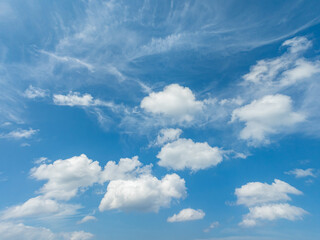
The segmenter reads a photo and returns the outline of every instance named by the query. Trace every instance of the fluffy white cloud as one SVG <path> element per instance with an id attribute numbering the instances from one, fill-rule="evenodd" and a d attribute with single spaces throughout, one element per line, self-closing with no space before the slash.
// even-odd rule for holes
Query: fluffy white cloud
<path id="1" fill-rule="evenodd" d="M 31 85 L 25 90 L 24 95 L 24 96 L 31 99 L 38 98 L 42 98 L 47 96 L 48 95 L 48 91 L 44 90 L 40 88 L 34 87 Z"/>
<path id="2" fill-rule="evenodd" d="M 59 203 L 55 200 L 43 198 L 42 196 L 38 196 L 30 199 L 24 203 L 10 208 L 4 211 L 1 215 L 1 219 L 10 219 L 28 217 L 37 217 L 54 216 L 56 217 L 61 216 L 74 215 L 80 207 L 82 206 L 78 205 Z"/>
<path id="3" fill-rule="evenodd" d="M 189 122 L 193 120 L 196 113 L 200 112 L 203 108 L 203 102 L 199 101 L 196 101 L 195 97 L 191 90 L 187 87 L 183 87 L 177 84 L 172 84 L 165 87 L 163 91 L 150 93 L 149 95 L 142 100 L 140 105 L 144 110 L 153 114 L 162 114 L 165 116 L 170 117 L 178 121 L 182 122 L 184 121 Z"/>
<path id="4" fill-rule="evenodd" d="M 47 198 L 52 198 L 64 200 L 68 200 L 76 195 L 79 189 L 91 186 L 95 183 L 100 181 L 101 172 L 101 168 L 98 162 L 88 159 L 86 155 L 82 154 L 82 155 L 73 157 L 65 160 L 57 160 L 51 164 L 43 164 L 37 167 L 31 168 L 31 176 L 39 180 L 49 180 L 41 189 L 41 193 Z"/>
<path id="5" fill-rule="evenodd" d="M 88 240 L 93 238 L 95 236 L 92 234 L 87 232 L 81 231 L 65 233 L 53 233 L 50 229 L 39 227 L 28 226 L 21 223 L 15 224 L 17 223 L 5 222 L 0 222 L 0 235 L 2 240 L 15 240 L 19 239 L 30 240 L 40 240 L 38 239 L 47 240 Z"/>
<path id="6" fill-rule="evenodd" d="M 307 50 L 309 48 L 312 46 L 312 42 L 311 42 L 305 37 L 298 37 L 300 36 L 290 39 L 286 40 L 282 45 L 282 46 L 286 46 L 289 47 L 289 51 L 292 53 L 296 53 Z"/>
<path id="7" fill-rule="evenodd" d="M 143 164 L 139 161 L 137 156 L 136 156 L 132 158 L 121 158 L 117 165 L 114 161 L 109 161 L 106 165 L 102 174 L 101 178 L 103 182 L 112 180 L 123 179 L 121 180 L 131 179 L 137 177 L 138 175 L 145 174 L 150 174 L 152 165 L 142 166 Z"/>
<path id="8" fill-rule="evenodd" d="M 167 128 L 165 129 L 161 129 L 158 136 L 157 135 L 156 145 L 158 145 L 160 146 L 166 143 L 174 141 L 178 139 L 182 133 L 182 130 L 178 128 L 176 129 L 171 128 Z"/>
<path id="9" fill-rule="evenodd" d="M 157 156 L 160 160 L 158 163 L 158 165 L 176 170 L 182 170 L 186 168 L 190 168 L 191 170 L 196 171 L 201 169 L 205 169 L 210 167 L 215 166 L 221 162 L 223 158 L 222 156 L 223 154 L 221 150 L 217 147 L 213 147 L 209 146 L 207 142 L 202 143 L 194 142 L 190 139 L 183 139 L 183 138 L 171 143 L 167 143 L 160 151 Z"/>
<path id="10" fill-rule="evenodd" d="M 316 175 L 314 173 L 314 169 L 310 168 L 306 169 L 295 169 L 288 172 L 286 172 L 286 174 L 293 175 L 297 178 L 308 177 L 316 177 Z"/>
<path id="11" fill-rule="evenodd" d="M 279 219 L 285 219 L 293 221 L 294 220 L 301 219 L 307 212 L 301 208 L 290 205 L 284 202 L 291 200 L 291 198 L 287 195 L 290 194 L 300 195 L 303 193 L 298 190 L 292 186 L 285 182 L 275 179 L 274 183 L 270 184 L 257 182 L 252 182 L 242 186 L 243 187 L 235 189 L 235 194 L 237 197 L 237 204 L 247 205 L 249 209 L 249 213 L 243 216 L 243 221 L 239 224 L 246 227 L 256 226 L 261 220 L 266 220 L 271 221 Z"/>
<path id="12" fill-rule="evenodd" d="M 167 219 L 168 222 L 178 222 L 189 221 L 203 219 L 205 215 L 205 213 L 200 209 L 196 210 L 189 208 L 181 210 L 178 214 L 175 214 Z"/>
<path id="13" fill-rule="evenodd" d="M 287 195 L 290 194 L 301 195 L 302 192 L 285 182 L 277 179 L 276 178 L 272 184 L 263 183 L 259 182 L 251 182 L 246 184 L 235 190 L 235 194 L 237 197 L 237 204 L 243 204 L 249 206 L 265 203 L 281 201 L 287 201 L 292 199 Z"/>
<path id="14" fill-rule="evenodd" d="M 10 138 L 17 139 L 30 138 L 40 130 L 35 130 L 31 128 L 27 129 L 29 130 L 18 129 L 10 132 L 9 133 L 0 135 L 0 138 Z"/>
<path id="15" fill-rule="evenodd" d="M 114 209 L 118 209 L 126 211 L 150 211 L 157 212 L 162 207 L 168 207 L 173 199 L 179 199 L 184 197 L 186 193 L 185 181 L 176 174 L 167 174 L 162 180 L 150 175 L 143 175 L 136 179 L 122 180 L 114 180 L 110 182 L 107 188 L 107 191 L 99 206 L 99 210 L 102 211 Z"/>
<path id="16" fill-rule="evenodd" d="M 285 219 L 293 221 L 295 220 L 302 219 L 303 215 L 307 214 L 307 212 L 301 208 L 290 205 L 286 203 L 281 203 L 283 204 L 270 204 L 259 206 L 251 207 L 249 208 L 249 212 L 248 214 L 244 216 L 243 221 L 239 224 L 247 227 L 254 226 L 259 222 L 256 221 L 261 220 L 265 220 L 272 221 L 278 219 Z"/>
<path id="17" fill-rule="evenodd" d="M 240 133 L 240 138 L 247 140 L 254 144 L 263 142 L 267 142 L 267 135 L 271 134 L 275 134 L 280 132 L 287 128 L 291 127 L 298 123 L 303 121 L 305 118 L 302 113 L 294 112 L 292 110 L 292 101 L 290 97 L 284 95 L 279 94 L 275 95 L 268 95 L 258 100 L 255 100 L 249 104 L 239 108 L 235 109 L 232 113 L 232 117 L 231 122 L 238 120 L 244 122 L 246 126 Z"/>

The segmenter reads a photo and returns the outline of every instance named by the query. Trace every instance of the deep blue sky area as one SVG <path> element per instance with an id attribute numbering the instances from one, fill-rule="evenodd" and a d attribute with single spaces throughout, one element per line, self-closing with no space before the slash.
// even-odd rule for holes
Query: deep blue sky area
<path id="1" fill-rule="evenodd" d="M 320 167 L 320 13 L 320 2 L 299 0 L 281 1 L 90 1 L 38 1 L 0 1 L 0 240 L 85 240 L 89 239 L 106 240 L 318 240 L 320 235 L 319 185 Z"/>

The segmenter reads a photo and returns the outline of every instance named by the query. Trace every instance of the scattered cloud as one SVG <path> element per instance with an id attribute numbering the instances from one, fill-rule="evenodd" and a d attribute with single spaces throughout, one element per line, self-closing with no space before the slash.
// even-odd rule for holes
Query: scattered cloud
<path id="1" fill-rule="evenodd" d="M 159 179 L 151 175 L 143 175 L 135 179 L 127 180 L 114 180 L 110 182 L 107 188 L 107 191 L 100 204 L 99 209 L 101 211 L 116 209 L 127 211 L 158 212 L 161 207 L 169 207 L 169 206 L 173 199 L 180 199 L 186 196 L 186 192 L 185 181 L 176 174 L 168 174 L 161 179 Z"/>
<path id="2" fill-rule="evenodd" d="M 82 207 L 79 205 L 60 203 L 56 201 L 51 199 L 47 199 L 42 196 L 38 196 L 34 198 L 31 198 L 24 203 L 23 204 L 11 207 L 4 211 L 1 215 L 1 219 L 4 220 L 19 218 L 32 217 L 48 217 L 46 216 L 55 217 L 60 217 L 77 214 L 77 210 Z"/>
<path id="3" fill-rule="evenodd" d="M 80 224 L 90 221 L 95 221 L 98 219 L 96 217 L 91 215 L 88 215 L 84 217 L 79 221 L 76 223 Z"/>
<path id="4" fill-rule="evenodd" d="M 196 171 L 214 166 L 215 166 L 221 162 L 223 158 L 223 151 L 217 147 L 213 147 L 209 146 L 207 142 L 194 142 L 190 139 L 181 138 L 173 142 L 167 144 L 163 146 L 157 156 L 160 160 L 157 165 L 176 170 L 183 170 L 187 168 L 191 169 L 192 171 Z"/>
<path id="5" fill-rule="evenodd" d="M 255 226 L 259 220 L 264 220 L 273 221 L 277 219 L 286 219 L 292 221 L 300 219 L 304 216 L 307 212 L 301 208 L 290 205 L 286 203 L 281 203 L 283 204 L 270 204 L 259 206 L 251 207 L 249 208 L 249 212 L 248 214 L 244 216 L 243 221 L 239 224 L 246 227 L 248 227 Z"/>
<path id="6" fill-rule="evenodd" d="M 40 191 L 46 198 L 52 198 L 62 200 L 68 200 L 73 197 L 77 194 L 80 188 L 84 189 L 100 181 L 101 168 L 97 161 L 93 161 L 86 156 L 87 155 L 82 154 L 82 155 L 73 157 L 65 160 L 57 160 L 50 164 L 43 164 L 37 167 L 31 168 L 31 176 L 38 180 L 48 180 L 48 182 L 44 184 Z"/>
<path id="7" fill-rule="evenodd" d="M 212 222 L 209 226 L 208 228 L 204 229 L 204 232 L 208 233 L 209 232 L 213 229 L 218 227 L 220 225 L 218 221 L 214 221 L 216 222 Z"/>
<path id="8" fill-rule="evenodd" d="M 34 130 L 36 129 L 29 128 L 28 130 L 26 129 L 18 129 L 10 132 L 6 134 L 2 134 L 1 133 L 0 138 L 4 138 L 21 139 L 26 138 L 26 139 L 30 138 L 38 132 L 40 130 Z"/>
<path id="9" fill-rule="evenodd" d="M 24 95 L 24 96 L 31 99 L 38 98 L 43 98 L 47 96 L 48 96 L 48 91 L 46 90 L 44 90 L 40 88 L 34 87 L 31 85 L 25 90 Z"/>
<path id="10" fill-rule="evenodd" d="M 201 209 L 196 210 L 189 208 L 181 210 L 178 214 L 175 214 L 167 219 L 168 222 L 181 222 L 188 221 L 199 220 L 204 218 L 205 214 Z"/>
<path id="11" fill-rule="evenodd" d="M 180 135 L 182 134 L 182 130 L 178 128 L 176 129 L 171 128 L 167 128 L 165 129 L 161 129 L 158 136 L 157 137 L 155 144 L 155 145 L 160 146 L 161 146 L 169 142 L 175 141 L 175 140 L 179 139 Z"/>
<path id="12" fill-rule="evenodd" d="M 244 185 L 242 187 L 235 190 L 235 194 L 237 197 L 237 204 L 242 204 L 248 206 L 252 206 L 258 204 L 268 203 L 270 202 L 287 201 L 292 199 L 287 194 L 301 195 L 303 193 L 285 182 L 277 179 L 276 178 L 272 184 L 263 183 L 259 182 L 251 182 Z"/>
<path id="13" fill-rule="evenodd" d="M 90 233 L 82 231 L 72 232 L 53 233 L 50 229 L 41 227 L 36 227 L 25 225 L 22 223 L 0 222 L 0 231 L 1 239 L 6 240 L 14 240 L 18 239 L 31 240 L 36 240 L 40 239 L 47 240 L 87 240 L 91 239 L 95 236 Z"/>
<path id="14" fill-rule="evenodd" d="M 145 97 L 141 102 L 140 106 L 147 112 L 154 114 L 158 114 L 175 119 L 179 122 L 189 122 L 193 120 L 195 115 L 203 110 L 203 102 L 197 101 L 194 95 L 191 90 L 187 87 L 183 87 L 177 84 L 172 84 L 165 87 L 163 91 L 150 93 L 149 96 Z"/>
<path id="15" fill-rule="evenodd" d="M 292 101 L 290 97 L 284 95 L 278 94 L 276 95 L 267 95 L 260 99 L 252 101 L 251 103 L 242 107 L 235 109 L 232 113 L 232 117 L 231 122 L 238 120 L 245 123 L 245 127 L 240 133 L 240 138 L 246 140 L 250 143 L 254 145 L 261 143 L 269 143 L 268 135 L 272 134 L 276 134 L 285 130 L 305 120 L 305 116 L 301 113 L 295 112 L 292 109 Z"/>
<path id="16" fill-rule="evenodd" d="M 243 216 L 243 220 L 240 224 L 241 226 L 250 227 L 257 225 L 261 220 L 265 220 L 272 221 L 278 219 L 285 219 L 293 221 L 294 220 L 301 219 L 307 212 L 301 208 L 290 205 L 284 202 L 292 200 L 287 194 L 301 195 L 303 193 L 287 183 L 277 179 L 276 178 L 272 184 L 263 183 L 259 182 L 250 182 L 235 190 L 235 194 L 237 197 L 237 205 L 246 205 L 249 209 L 249 213 Z"/>
<path id="17" fill-rule="evenodd" d="M 286 172 L 285 173 L 289 175 L 293 175 L 297 178 L 310 177 L 316 177 L 315 173 L 314 172 L 315 170 L 311 168 L 307 168 L 309 169 L 296 169 Z"/>
<path id="18" fill-rule="evenodd" d="M 115 161 L 109 161 L 106 165 L 102 173 L 101 178 L 103 182 L 112 180 L 116 180 L 123 179 L 121 180 L 133 179 L 140 175 L 144 175 L 152 173 L 151 172 L 152 164 L 144 166 L 143 165 L 138 159 L 138 156 L 136 156 L 132 158 L 121 158 L 117 165 Z"/>

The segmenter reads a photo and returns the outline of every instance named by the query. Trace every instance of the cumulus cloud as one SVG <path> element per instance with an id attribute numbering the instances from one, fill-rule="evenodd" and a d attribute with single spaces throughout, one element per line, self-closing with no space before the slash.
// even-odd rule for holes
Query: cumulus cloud
<path id="1" fill-rule="evenodd" d="M 47 240 L 87 240 L 91 239 L 95 236 L 90 233 L 82 231 L 62 233 L 54 233 L 49 229 L 41 227 L 36 227 L 24 225 L 23 223 L 18 223 L 18 224 L 10 222 L 0 222 L 0 235 L 2 240 L 15 240 L 19 239 L 30 240 L 36 240 L 40 239 Z"/>
<path id="2" fill-rule="evenodd" d="M 197 101 L 194 95 L 191 90 L 187 87 L 183 87 L 177 84 L 172 84 L 165 87 L 163 91 L 150 93 L 149 96 L 145 97 L 141 102 L 140 106 L 147 112 L 154 114 L 158 114 L 175 119 L 179 122 L 189 122 L 193 120 L 196 113 L 202 112 L 204 102 Z"/>
<path id="3" fill-rule="evenodd" d="M 109 183 L 106 193 L 100 204 L 99 209 L 101 211 L 116 209 L 127 211 L 131 211 L 158 212 L 161 207 L 168 207 L 173 199 L 179 199 L 185 197 L 186 193 L 185 181 L 176 174 L 168 174 L 161 179 L 159 179 L 150 175 L 143 175 L 135 179 L 125 180 L 114 180 Z"/>
<path id="4" fill-rule="evenodd" d="M 8 138 L 17 139 L 30 138 L 38 132 L 40 130 L 34 130 L 36 129 L 29 128 L 28 130 L 26 129 L 18 129 L 10 132 L 6 134 L 2 134 L 1 133 L 0 138 Z"/>
<path id="5" fill-rule="evenodd" d="M 156 157 L 160 159 L 157 165 L 176 170 L 182 170 L 188 168 L 194 171 L 205 169 L 210 167 L 215 166 L 221 162 L 223 158 L 223 152 L 217 147 L 213 147 L 209 146 L 207 142 L 200 143 L 198 142 L 194 142 L 190 139 L 184 139 L 182 138 L 167 144 L 163 146 L 161 150 Z"/>
<path id="6" fill-rule="evenodd" d="M 43 164 L 37 167 L 31 168 L 31 176 L 38 180 L 48 180 L 48 182 L 44 184 L 40 191 L 45 197 L 49 198 L 53 198 L 61 200 L 68 200 L 76 195 L 79 189 L 91 186 L 95 183 L 100 181 L 101 169 L 97 161 L 93 161 L 86 156 L 87 155 L 82 154 L 82 155 L 73 157 L 65 160 L 57 160 L 50 164 Z"/>
<path id="7" fill-rule="evenodd" d="M 314 169 L 310 168 L 306 169 L 295 169 L 287 172 L 285 173 L 289 175 L 293 175 L 297 178 L 310 177 L 316 177 L 316 175 L 314 173 Z"/>
<path id="8" fill-rule="evenodd" d="M 298 123 L 303 121 L 305 117 L 302 113 L 294 112 L 292 109 L 292 101 L 290 97 L 284 95 L 279 94 L 275 95 L 267 95 L 260 99 L 252 101 L 251 103 L 242 107 L 235 109 L 232 113 L 232 117 L 231 122 L 238 120 L 245 123 L 245 127 L 240 133 L 240 138 L 246 140 L 247 140 L 253 144 L 262 143 L 267 143 L 268 141 L 267 136 L 271 134 L 275 134 L 293 126 Z"/>
<path id="9" fill-rule="evenodd" d="M 158 136 L 157 137 L 155 145 L 161 146 L 166 143 L 174 141 L 178 139 L 182 133 L 182 130 L 178 128 L 176 129 L 171 128 L 167 128 L 165 129 L 161 129 Z"/>
<path id="10" fill-rule="evenodd" d="M 117 165 L 115 161 L 109 161 L 106 165 L 102 173 L 102 174 L 101 178 L 103 182 L 113 180 L 121 179 L 123 180 L 135 178 L 140 175 L 144 174 L 148 174 L 152 172 L 151 171 L 152 164 L 150 165 L 143 166 L 143 164 L 139 161 L 137 156 L 136 156 L 132 158 L 121 158 Z"/>
<path id="11" fill-rule="evenodd" d="M 265 220 L 272 221 L 278 219 L 285 219 L 293 221 L 294 220 L 301 219 L 307 212 L 301 208 L 290 205 L 284 202 L 291 200 L 288 194 L 300 195 L 303 193 L 287 183 L 277 179 L 276 178 L 272 184 L 263 183 L 259 182 L 250 182 L 235 190 L 235 194 L 237 197 L 237 204 L 246 205 L 249 209 L 249 213 L 243 216 L 243 220 L 240 225 L 248 227 L 257 225 L 260 220 Z"/>
<path id="12" fill-rule="evenodd" d="M 244 216 L 243 221 L 239 224 L 247 227 L 254 226 L 256 225 L 258 220 L 265 220 L 272 221 L 278 219 L 286 219 L 292 221 L 300 219 L 302 219 L 303 215 L 307 214 L 307 213 L 304 209 L 290 205 L 286 203 L 281 203 L 283 204 L 270 204 L 259 206 L 251 207 L 249 208 L 249 212 L 248 214 Z"/>
<path id="13" fill-rule="evenodd" d="M 196 210 L 189 208 L 181 210 L 178 214 L 175 214 L 167 219 L 168 222 L 181 222 L 186 221 L 199 220 L 204 218 L 205 214 L 201 209 Z"/>
<path id="14" fill-rule="evenodd" d="M 312 46 L 312 42 L 310 41 L 305 37 L 301 36 L 298 36 L 291 39 L 286 40 L 282 45 L 282 46 L 286 46 L 288 47 L 290 52 L 292 53 L 296 53 L 307 50 L 309 48 Z"/>
<path id="15" fill-rule="evenodd" d="M 47 199 L 41 196 L 39 196 L 30 199 L 23 204 L 11 207 L 3 212 L 0 219 L 9 219 L 29 217 L 40 217 L 53 216 L 57 217 L 61 216 L 74 215 L 82 206 L 78 205 L 59 203 L 56 201 L 51 199 Z"/>
<path id="16" fill-rule="evenodd" d="M 41 88 L 34 87 L 31 85 L 25 90 L 24 95 L 27 98 L 33 99 L 36 98 L 42 98 L 48 96 L 48 91 L 46 90 L 41 89 Z"/>
<path id="17" fill-rule="evenodd" d="M 235 194 L 237 197 L 237 204 L 243 204 L 247 206 L 251 206 L 253 205 L 271 202 L 283 201 L 287 201 L 292 199 L 287 194 L 301 195 L 302 192 L 285 182 L 277 179 L 276 178 L 272 184 L 263 183 L 259 182 L 251 182 L 244 185 L 242 187 L 235 190 Z"/>

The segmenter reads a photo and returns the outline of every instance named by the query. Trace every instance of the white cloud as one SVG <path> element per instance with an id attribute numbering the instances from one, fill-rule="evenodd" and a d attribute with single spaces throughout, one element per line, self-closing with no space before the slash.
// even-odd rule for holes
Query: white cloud
<path id="1" fill-rule="evenodd" d="M 176 174 L 168 174 L 161 179 L 159 179 L 150 175 L 143 175 L 136 179 L 124 180 L 114 180 L 109 183 L 106 193 L 100 204 L 99 209 L 101 211 L 116 209 L 119 209 L 125 211 L 150 211 L 157 212 L 162 207 L 168 207 L 173 199 L 179 199 L 185 197 L 186 193 L 185 181 Z"/>
<path id="2" fill-rule="evenodd" d="M 95 236 L 92 234 L 87 232 L 81 231 L 65 233 L 53 233 L 50 229 L 39 227 L 28 226 L 21 223 L 15 224 L 17 223 L 5 222 L 0 222 L 0 235 L 2 240 L 15 240 L 19 239 L 30 240 L 40 240 L 38 239 L 47 240 L 88 240 L 93 238 Z"/>
<path id="3" fill-rule="evenodd" d="M 1 219 L 9 219 L 29 217 L 40 217 L 53 216 L 57 217 L 61 216 L 74 215 L 81 206 L 79 205 L 67 204 L 59 203 L 56 201 L 51 199 L 47 199 L 41 196 L 39 196 L 30 199 L 24 203 L 10 208 L 4 211 L 1 215 Z"/>
<path id="4" fill-rule="evenodd" d="M 176 129 L 171 128 L 167 128 L 165 129 L 161 129 L 158 136 L 157 137 L 155 145 L 161 146 L 166 143 L 174 141 L 178 139 L 182 133 L 182 130 L 178 128 Z"/>
<path id="5" fill-rule="evenodd" d="M 314 169 L 310 168 L 306 169 L 295 169 L 288 172 L 286 172 L 286 174 L 293 175 L 297 178 L 308 177 L 316 177 L 316 175 L 314 173 Z"/>
<path id="6" fill-rule="evenodd" d="M 139 161 L 137 156 L 136 156 L 132 158 L 121 158 L 117 165 L 114 161 L 109 161 L 106 165 L 102 173 L 102 174 L 101 178 L 103 182 L 112 180 L 116 180 L 121 179 L 123 180 L 135 178 L 140 175 L 145 174 L 149 174 L 151 171 L 152 164 L 150 165 L 143 166 L 143 164 Z"/>
<path id="7" fill-rule="evenodd" d="M 27 129 L 29 130 L 23 129 L 19 129 L 9 132 L 10 133 L 0 135 L 0 138 L 11 138 L 15 139 L 30 138 L 40 130 L 35 130 L 31 128 Z"/>
<path id="8" fill-rule="evenodd" d="M 250 207 L 249 209 L 249 213 L 248 214 L 244 216 L 243 221 L 239 224 L 248 227 L 255 226 L 258 222 L 258 220 L 266 220 L 271 221 L 279 219 L 286 219 L 292 221 L 300 219 L 302 219 L 303 215 L 307 214 L 307 212 L 301 208 L 290 205 L 286 203 L 281 203 L 283 204 L 269 204 L 261 206 Z"/>
<path id="9" fill-rule="evenodd" d="M 300 195 L 303 193 L 285 182 L 275 179 L 274 183 L 270 184 L 257 182 L 250 182 L 235 190 L 235 194 L 237 197 L 237 204 L 241 204 L 247 206 L 249 209 L 249 213 L 243 216 L 243 220 L 239 225 L 247 227 L 251 227 L 257 225 L 260 221 L 265 220 L 271 221 L 279 219 L 285 219 L 293 221 L 294 220 L 301 219 L 307 212 L 301 208 L 290 205 L 284 202 L 291 200 L 288 194 Z"/>
<path id="10" fill-rule="evenodd" d="M 86 94 L 81 95 L 80 93 L 76 92 L 70 92 L 66 95 L 58 94 L 54 94 L 53 96 L 53 100 L 56 105 L 67 106 L 80 106 L 84 107 L 95 106 L 103 106 L 113 108 L 116 106 L 113 103 L 104 101 L 98 99 L 94 99 L 91 95 L 86 93 Z"/>
<path id="11" fill-rule="evenodd" d="M 240 133 L 240 138 L 247 140 L 253 144 L 262 143 L 267 143 L 268 141 L 267 136 L 270 134 L 275 134 L 284 131 L 284 130 L 293 126 L 298 123 L 303 121 L 306 117 L 301 113 L 292 111 L 292 101 L 290 97 L 284 95 L 279 94 L 275 95 L 268 95 L 258 100 L 255 100 L 249 104 L 239 108 L 235 109 L 232 113 L 232 117 L 231 122 L 238 120 L 245 123 L 245 127 Z"/>
<path id="12" fill-rule="evenodd" d="M 196 210 L 189 208 L 181 210 L 178 214 L 175 214 L 167 219 L 168 222 L 181 222 L 186 221 L 199 220 L 204 218 L 205 214 L 201 209 Z"/>
<path id="13" fill-rule="evenodd" d="M 276 178 L 272 184 L 263 183 L 259 182 L 251 182 L 246 184 L 235 190 L 235 194 L 237 197 L 237 204 L 242 204 L 248 206 L 252 206 L 258 204 L 268 203 L 272 202 L 285 201 L 291 200 L 288 194 L 302 195 L 302 192 L 285 182 L 277 179 Z"/>
<path id="14" fill-rule="evenodd" d="M 79 221 L 76 223 L 80 224 L 90 221 L 96 221 L 97 219 L 97 218 L 91 215 L 89 215 L 84 217 Z"/>
<path id="15" fill-rule="evenodd" d="M 308 40 L 308 39 L 304 37 L 298 37 L 300 36 L 290 39 L 286 40 L 282 45 L 282 46 L 286 46 L 289 47 L 289 51 L 292 53 L 296 53 L 307 50 L 309 48 L 312 46 L 312 42 Z"/>
<path id="16" fill-rule="evenodd" d="M 40 88 L 34 87 L 31 85 L 25 90 L 24 95 L 24 96 L 31 99 L 38 98 L 42 98 L 47 96 L 48 95 L 48 91 L 44 90 Z"/>
<path id="17" fill-rule="evenodd" d="M 57 160 L 51 164 L 43 164 L 37 167 L 31 168 L 31 176 L 39 180 L 48 180 L 48 182 L 42 187 L 40 191 L 44 196 L 48 198 L 52 198 L 64 200 L 68 200 L 76 195 L 79 189 L 79 188 L 83 188 L 88 187 L 100 181 L 101 172 L 101 168 L 98 162 L 88 159 L 86 155 L 82 154 L 82 155 L 63 160 Z"/>
<path id="18" fill-rule="evenodd" d="M 34 163 L 37 164 L 44 164 L 50 162 L 50 159 L 49 161 L 47 157 L 41 157 L 37 159 L 35 159 Z"/>
<path id="19" fill-rule="evenodd" d="M 217 221 L 213 222 L 209 225 L 209 227 L 205 229 L 204 228 L 204 232 L 208 233 L 209 232 L 213 229 L 219 226 L 219 222 Z"/>
<path id="20" fill-rule="evenodd" d="M 144 110 L 153 114 L 161 114 L 168 117 L 172 118 L 180 122 L 189 122 L 193 120 L 196 113 L 202 112 L 203 106 L 203 102 L 199 101 L 196 101 L 195 97 L 191 90 L 187 87 L 183 87 L 177 84 L 172 84 L 165 87 L 163 91 L 150 93 L 149 95 L 142 100 L 140 105 Z"/>
<path id="21" fill-rule="evenodd" d="M 185 139 L 181 138 L 171 143 L 167 143 L 160 151 L 157 156 L 160 160 L 158 163 L 158 165 L 176 170 L 182 170 L 186 168 L 190 168 L 191 170 L 196 171 L 201 169 L 205 169 L 210 167 L 215 166 L 221 162 L 223 158 L 222 155 L 222 151 L 217 147 L 213 147 L 209 146 L 207 142 L 200 143 L 198 142 L 194 142 L 190 139 Z"/>

